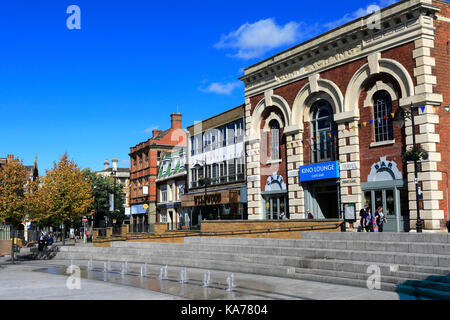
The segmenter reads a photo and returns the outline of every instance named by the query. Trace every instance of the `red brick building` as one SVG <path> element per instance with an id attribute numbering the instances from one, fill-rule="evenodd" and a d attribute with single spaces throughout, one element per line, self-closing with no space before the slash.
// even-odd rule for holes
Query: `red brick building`
<path id="1" fill-rule="evenodd" d="M 419 208 L 426 232 L 443 230 L 448 219 L 448 173 L 450 161 L 450 137 L 446 133 L 450 128 L 450 114 L 447 107 L 450 101 L 450 6 L 446 1 L 412 0 L 402 1 L 383 9 L 379 13 L 360 18 L 287 50 L 247 68 L 241 80 L 246 84 L 246 138 L 249 219 L 277 219 L 282 210 L 292 219 L 303 219 L 308 209 L 317 219 L 337 219 L 345 216 L 357 222 L 362 205 L 366 203 L 374 210 L 382 206 L 389 219 L 384 231 L 408 231 L 416 228 L 416 189 L 414 163 L 401 157 L 413 147 L 412 119 L 403 117 L 413 111 L 416 144 L 427 152 L 428 157 L 419 161 L 417 172 L 421 198 Z"/>
<path id="2" fill-rule="evenodd" d="M 146 232 L 151 231 L 151 225 L 156 222 L 156 181 L 160 165 L 160 161 L 165 154 L 170 152 L 176 147 L 186 147 L 187 143 L 187 134 L 182 128 L 182 115 L 173 113 L 171 116 L 171 127 L 164 131 L 155 129 L 151 138 L 131 148 L 129 153 L 131 165 L 130 199 L 131 211 L 130 228 L 132 232 Z"/>

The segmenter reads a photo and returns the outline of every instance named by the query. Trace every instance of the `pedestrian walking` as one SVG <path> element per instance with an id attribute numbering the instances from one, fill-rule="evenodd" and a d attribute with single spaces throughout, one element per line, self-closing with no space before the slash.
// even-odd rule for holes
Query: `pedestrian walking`
<path id="1" fill-rule="evenodd" d="M 375 215 L 376 220 L 376 224 L 378 228 L 378 232 L 383 232 L 384 227 L 384 223 L 387 223 L 387 219 L 383 211 L 383 207 L 379 207 Z"/>
<path id="2" fill-rule="evenodd" d="M 366 232 L 374 232 L 374 217 L 372 213 L 370 206 L 367 210 L 367 215 L 365 221 L 365 226 Z"/>
<path id="3" fill-rule="evenodd" d="M 45 245 L 46 239 L 45 241 L 45 236 L 43 232 L 41 232 L 40 235 L 38 245 L 38 249 L 39 251 L 43 251 L 43 249 Z"/>
<path id="4" fill-rule="evenodd" d="M 358 228 L 358 232 L 363 232 L 365 230 L 367 215 L 367 211 L 369 207 L 368 204 L 366 204 L 363 206 L 365 207 L 360 210 L 360 226 Z"/>

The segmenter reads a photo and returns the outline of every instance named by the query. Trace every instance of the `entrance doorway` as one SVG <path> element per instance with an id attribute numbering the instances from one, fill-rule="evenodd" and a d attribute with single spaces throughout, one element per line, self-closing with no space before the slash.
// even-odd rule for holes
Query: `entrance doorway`
<path id="1" fill-rule="evenodd" d="M 306 209 L 311 211 L 311 213 L 315 219 L 339 219 L 339 195 L 338 184 L 335 182 L 330 182 L 320 183 L 314 182 L 316 183 L 309 183 L 305 188 L 306 205 Z"/>
<path id="2" fill-rule="evenodd" d="M 408 198 L 407 189 L 403 188 L 402 189 L 396 188 L 389 188 L 385 189 L 369 190 L 364 191 L 365 204 L 366 202 L 371 209 L 374 216 L 379 207 L 382 207 L 387 219 L 387 223 L 384 224 L 384 232 L 409 232 L 409 217 Z"/>
<path id="3" fill-rule="evenodd" d="M 276 195 L 268 195 L 264 196 L 265 204 L 265 219 L 270 220 L 278 220 L 280 219 L 281 211 L 285 213 L 287 218 L 289 218 L 289 213 L 287 209 L 288 205 L 287 204 L 287 198 L 286 194 L 278 195 L 280 194 Z"/>

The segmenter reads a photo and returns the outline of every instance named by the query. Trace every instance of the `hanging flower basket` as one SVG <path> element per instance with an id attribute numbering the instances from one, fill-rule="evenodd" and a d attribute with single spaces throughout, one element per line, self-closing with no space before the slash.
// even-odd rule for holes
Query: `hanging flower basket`
<path id="1" fill-rule="evenodd" d="M 402 156 L 403 160 L 407 162 L 412 161 L 416 161 L 427 160 L 428 158 L 428 154 L 422 147 L 418 146 L 416 146 L 416 147 L 412 149 L 405 152 Z"/>

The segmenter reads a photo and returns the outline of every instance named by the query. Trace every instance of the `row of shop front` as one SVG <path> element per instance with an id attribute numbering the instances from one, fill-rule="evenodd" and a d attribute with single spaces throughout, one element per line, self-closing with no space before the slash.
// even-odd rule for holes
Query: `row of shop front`
<path id="1" fill-rule="evenodd" d="M 155 208 L 156 222 L 167 222 L 172 230 L 192 229 L 198 227 L 205 220 L 248 220 L 247 195 L 247 187 L 244 183 L 238 186 L 222 186 L 202 188 L 197 188 L 181 196 L 180 201 L 168 203 L 158 203 Z M 340 179 L 340 172 L 348 169 L 348 163 L 344 166 L 340 166 L 338 161 L 302 166 L 297 173 L 304 195 L 304 204 L 305 212 L 300 214 L 300 219 L 344 219 L 351 223 L 356 222 L 359 218 L 359 212 L 356 212 L 356 207 L 361 207 L 354 203 L 341 203 L 341 193 L 342 187 L 353 182 L 352 179 Z M 409 232 L 409 216 L 407 182 L 403 179 L 394 162 L 380 158 L 380 162 L 374 163 L 373 168 L 366 182 L 360 184 L 364 204 L 368 204 L 374 213 L 381 206 L 389 219 L 385 227 L 385 231 L 398 232 Z M 289 204 L 289 191 L 281 176 L 274 175 L 268 179 L 265 190 L 261 194 L 263 213 L 260 219 L 265 220 L 278 220 L 283 211 L 290 219 Z M 141 205 L 132 208 L 134 226 L 131 228 L 137 232 L 146 232 L 150 228 L 147 216 L 150 211 Z M 290 172 L 291 177 L 296 175 Z"/>

